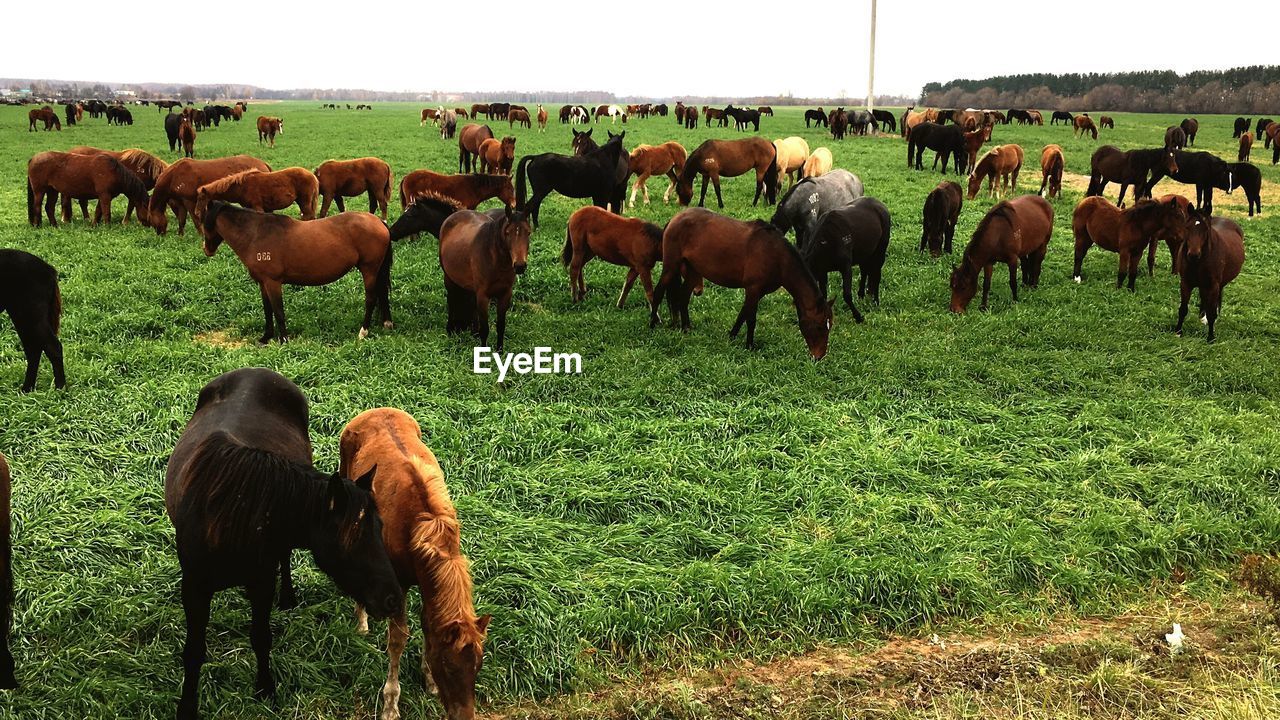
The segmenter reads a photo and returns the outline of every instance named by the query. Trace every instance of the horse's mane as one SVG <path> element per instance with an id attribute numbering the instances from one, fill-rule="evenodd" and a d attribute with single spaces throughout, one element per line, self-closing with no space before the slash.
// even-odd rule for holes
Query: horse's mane
<path id="1" fill-rule="evenodd" d="M 113 163 L 113 169 L 125 195 L 131 198 L 141 195 L 145 197 L 147 193 L 145 184 L 141 178 L 124 164 L 118 160 L 111 158 Z"/>
<path id="2" fill-rule="evenodd" d="M 1136 221 L 1140 222 L 1149 219 L 1151 216 L 1166 212 L 1172 207 L 1177 207 L 1165 203 L 1153 200 L 1144 199 L 1137 202 L 1125 210 L 1124 214 Z"/>
<path id="3" fill-rule="evenodd" d="M 134 148 L 121 151 L 119 158 L 122 162 L 136 166 L 154 182 L 168 166 L 167 162 L 141 149 Z"/>
<path id="4" fill-rule="evenodd" d="M 1002 201 L 992 208 L 980 222 L 974 232 L 974 239 L 982 237 L 989 228 L 991 224 L 997 220 L 1002 220 L 1013 226 L 1015 218 L 1015 214 L 1012 205 L 1007 201 Z M 968 256 L 968 247 L 964 255 Z"/>
<path id="5" fill-rule="evenodd" d="M 410 200 L 410 207 L 405 211 L 407 212 L 420 204 L 424 207 L 428 205 L 438 205 L 442 209 L 447 209 L 451 211 L 456 211 L 465 209 L 464 204 L 454 198 L 429 189 L 414 193 Z"/>
<path id="6" fill-rule="evenodd" d="M 261 171 L 256 169 L 250 169 L 238 172 L 213 181 L 200 186 L 200 190 L 205 190 L 208 194 L 222 194 L 243 181 L 247 175 L 255 173 L 261 173 Z"/>
<path id="7" fill-rule="evenodd" d="M 429 568 L 434 586 L 429 603 L 437 623 L 443 624 L 456 619 L 475 621 L 469 563 L 460 546 L 460 525 L 442 474 L 429 466 L 421 457 L 410 457 L 410 463 L 426 488 L 426 512 L 419 516 L 413 533 L 411 546 L 414 552 Z"/>

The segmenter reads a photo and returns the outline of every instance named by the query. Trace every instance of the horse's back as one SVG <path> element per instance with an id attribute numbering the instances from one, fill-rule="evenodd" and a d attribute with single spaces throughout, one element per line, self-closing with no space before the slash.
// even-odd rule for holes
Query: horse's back
<path id="1" fill-rule="evenodd" d="M 1211 221 L 1211 227 L 1215 234 L 1216 239 L 1221 245 L 1222 269 L 1221 284 L 1225 285 L 1237 277 L 1242 268 L 1245 256 L 1244 236 L 1242 227 L 1232 219 L 1223 217 L 1214 217 Z"/>
<path id="2" fill-rule="evenodd" d="M 1051 235 L 1053 227 L 1053 209 L 1051 204 L 1037 193 L 1017 197 L 1007 202 L 1014 211 L 1017 220 L 1015 229 L 1022 245 L 1024 254 L 1047 243 Z"/>

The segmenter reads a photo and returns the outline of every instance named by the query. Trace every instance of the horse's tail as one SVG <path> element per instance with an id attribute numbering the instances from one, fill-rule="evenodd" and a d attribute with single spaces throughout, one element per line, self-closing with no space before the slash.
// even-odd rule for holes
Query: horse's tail
<path id="1" fill-rule="evenodd" d="M 776 195 L 779 183 L 779 168 L 777 158 L 777 149 L 771 142 L 770 144 L 773 149 L 773 156 L 764 176 L 766 191 L 766 198 L 770 203 L 776 201 Z"/>
<path id="2" fill-rule="evenodd" d="M 526 165 L 536 156 L 530 155 L 523 156 L 517 166 L 516 173 L 517 209 L 523 211 L 525 207 L 526 193 Z"/>
<path id="3" fill-rule="evenodd" d="M 567 267 L 572 257 L 573 252 L 572 247 L 571 225 L 566 225 L 566 239 L 562 250 L 561 257 L 562 265 Z"/>
<path id="4" fill-rule="evenodd" d="M 382 191 L 382 195 L 384 206 L 384 215 L 385 213 L 385 203 L 391 198 L 393 178 L 393 174 L 388 166 L 388 170 Z"/>

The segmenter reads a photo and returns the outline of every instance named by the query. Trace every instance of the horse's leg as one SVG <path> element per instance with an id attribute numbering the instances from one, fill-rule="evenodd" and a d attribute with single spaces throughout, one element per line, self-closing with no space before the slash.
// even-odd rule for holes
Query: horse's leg
<path id="1" fill-rule="evenodd" d="M 638 276 L 637 270 L 633 268 L 629 270 L 617 302 L 617 307 L 621 310 L 624 306 L 626 298 Z"/>
<path id="2" fill-rule="evenodd" d="M 1130 253 L 1127 247 L 1121 247 L 1119 251 L 1118 269 L 1117 273 L 1116 288 L 1122 288 L 1127 269 L 1130 263 Z"/>
<path id="3" fill-rule="evenodd" d="M 478 290 L 475 294 L 475 302 L 472 328 L 475 335 L 480 340 L 482 344 L 487 344 L 489 331 L 488 323 L 489 315 L 489 307 L 490 299 L 487 294 Z M 496 349 L 500 353 L 501 349 Z"/>
<path id="4" fill-rule="evenodd" d="M 112 199 L 109 194 L 99 195 L 97 206 L 95 210 L 95 217 L 94 224 L 104 223 L 110 226 L 111 222 L 111 203 Z"/>
<path id="5" fill-rule="evenodd" d="M 699 207 L 705 207 L 705 198 L 710 175 L 705 172 L 702 177 L 700 196 L 699 203 Z"/>
<path id="6" fill-rule="evenodd" d="M 689 312 L 690 301 L 695 289 L 701 286 L 702 278 L 697 272 L 690 268 L 679 288 L 678 303 L 682 331 L 687 332 L 692 328 Z"/>
<path id="7" fill-rule="evenodd" d="M 192 211 L 187 207 L 186 201 L 180 201 L 175 208 L 175 214 L 178 225 L 178 235 L 182 236 L 185 232 L 185 227 L 188 216 Z"/>
<path id="8" fill-rule="evenodd" d="M 980 306 L 980 310 L 985 311 L 988 306 L 988 301 L 991 281 L 993 270 L 993 264 L 989 263 L 984 268 L 984 277 L 982 302 Z"/>
<path id="9" fill-rule="evenodd" d="M 632 188 L 629 203 L 630 207 L 635 208 L 635 199 L 639 188 L 641 183 L 639 175 L 634 182 Z"/>
<path id="10" fill-rule="evenodd" d="M 756 345 L 754 335 L 757 317 L 758 305 L 762 294 L 758 288 L 748 288 L 746 294 L 743 307 L 741 312 L 745 315 L 747 328 L 746 347 L 750 349 L 755 349 Z"/>
<path id="11" fill-rule="evenodd" d="M 1189 279 L 1185 275 L 1181 278 L 1180 287 L 1181 297 L 1177 323 L 1174 329 L 1175 334 L 1181 336 L 1183 332 L 1183 324 L 1188 311 L 1189 301 L 1193 287 Z"/>
<path id="12" fill-rule="evenodd" d="M 1018 302 L 1018 272 L 1020 264 L 1019 260 L 1015 257 L 1008 263 L 1009 269 L 1009 281 L 1013 302 Z"/>
<path id="13" fill-rule="evenodd" d="M 268 571 L 264 577 L 259 577 L 249 583 L 246 588 L 251 607 L 251 625 L 250 638 L 257 662 L 257 670 L 255 682 L 255 696 L 263 701 L 275 697 L 276 684 L 270 668 L 270 653 L 272 642 L 270 618 L 275 585 L 274 572 Z"/>
<path id="14" fill-rule="evenodd" d="M 59 225 L 55 216 L 55 208 L 58 202 L 58 194 L 55 192 L 50 192 L 45 198 L 45 212 L 51 226 L 56 228 Z M 36 198 L 37 208 L 41 195 L 37 194 Z"/>
<path id="15" fill-rule="evenodd" d="M 496 351 L 502 354 L 504 347 L 506 321 L 506 317 L 510 304 L 512 293 L 510 289 L 497 299 L 495 330 L 497 337 L 497 342 Z"/>
<path id="16" fill-rule="evenodd" d="M 1082 263 L 1089 249 L 1092 245 L 1092 238 L 1085 232 L 1077 231 L 1075 234 L 1075 257 L 1072 278 L 1078 284 L 1082 282 Z"/>
<path id="17" fill-rule="evenodd" d="M 358 336 L 361 340 L 368 336 L 368 329 L 371 323 L 374 310 L 378 300 L 377 285 L 377 268 L 367 271 L 362 268 L 361 272 L 364 284 L 365 296 L 365 312 Z"/>
<path id="18" fill-rule="evenodd" d="M 1201 287 L 1200 293 L 1205 316 L 1207 320 L 1207 327 L 1208 331 L 1207 342 L 1211 343 L 1215 341 L 1215 329 L 1216 319 L 1219 313 L 1221 297 L 1221 285 L 1216 283 L 1207 289 L 1207 294 L 1205 287 Z"/>
<path id="19" fill-rule="evenodd" d="M 675 190 L 678 178 L 677 178 L 674 168 L 668 171 L 667 176 L 669 180 L 669 184 L 664 193 L 663 197 L 664 205 L 669 204 L 669 195 Z"/>
<path id="20" fill-rule="evenodd" d="M 89 200 L 86 198 L 80 198 L 78 202 L 82 211 L 82 220 L 89 221 L 88 208 L 88 204 Z M 72 218 L 71 217 L 69 197 L 64 197 L 64 209 L 63 218 L 65 222 L 70 222 Z"/>
<path id="21" fill-rule="evenodd" d="M 274 336 L 274 326 L 272 305 L 265 288 L 265 286 L 260 284 L 260 293 L 262 301 L 264 314 L 264 334 L 259 338 L 258 343 L 262 345 L 268 344 Z"/>
<path id="22" fill-rule="evenodd" d="M 718 172 L 717 172 L 712 175 L 712 182 L 714 187 L 719 208 L 723 210 L 724 206 L 721 192 L 720 179 Z M 757 198 L 758 196 L 758 191 L 757 192 Z"/>
<path id="23" fill-rule="evenodd" d="M 11 315 L 18 333 L 27 363 L 25 377 L 20 391 L 26 393 L 31 392 L 36 387 L 40 358 L 45 346 L 42 325 L 47 325 L 47 321 L 41 319 L 34 314 L 21 311 L 15 314 L 11 309 Z"/>
<path id="24" fill-rule="evenodd" d="M 651 277 L 651 269 L 648 267 L 640 266 L 638 270 L 642 283 L 644 287 L 646 296 L 652 304 L 653 290 L 653 285 Z"/>
<path id="25" fill-rule="evenodd" d="M 852 264 L 841 267 L 843 297 L 853 316 L 857 323 L 864 323 L 864 318 L 854 304 L 852 297 Z M 823 293 L 823 299 L 825 302 L 825 293 Z M 860 297 L 863 295 L 860 289 Z"/>
<path id="26" fill-rule="evenodd" d="M 287 343 L 288 337 L 282 294 L 282 288 L 280 283 L 273 281 L 263 281 L 264 290 L 270 300 L 275 317 L 278 330 L 279 331 L 278 338 L 281 344 Z"/>
<path id="27" fill-rule="evenodd" d="M 1154 269 L 1156 252 L 1158 240 L 1154 236 L 1149 243 L 1148 252 L 1148 273 L 1149 277 L 1154 277 Z"/>
<path id="28" fill-rule="evenodd" d="M 1142 256 L 1142 248 L 1140 245 L 1135 251 L 1130 254 L 1128 270 L 1128 288 L 1131 292 L 1135 292 L 1135 281 L 1138 274 Z"/>
<path id="29" fill-rule="evenodd" d="M 382 690 L 383 708 L 379 720 L 398 720 L 400 716 L 398 705 L 400 694 L 399 669 L 401 658 L 409 636 L 406 611 L 403 602 L 400 611 L 389 619 L 387 637 L 388 673 Z"/>
<path id="30" fill-rule="evenodd" d="M 323 218 L 327 217 L 328 212 L 334 198 L 330 195 L 325 194 L 323 198 L 320 211 L 318 217 Z"/>
<path id="31" fill-rule="evenodd" d="M 1120 187 L 1120 192 L 1117 203 L 1117 207 L 1122 209 L 1125 207 L 1124 198 L 1128 187 L 1128 183 L 1121 182 Z M 1135 195 L 1139 194 L 1139 189 L 1135 185 Z M 1099 195 L 1102 194 L 1100 190 Z"/>
<path id="32" fill-rule="evenodd" d="M 206 635 L 210 612 L 212 591 L 185 574 L 181 582 L 182 600 L 187 629 L 183 653 L 184 675 L 182 691 L 177 711 L 177 719 L 182 720 L 195 720 L 198 716 L 198 689 L 200 672 L 206 658 Z"/>
<path id="33" fill-rule="evenodd" d="M 647 180 L 649 179 L 650 175 L 646 173 L 640 181 L 640 185 L 643 192 L 644 200 L 644 205 L 646 206 L 650 205 L 650 199 L 649 194 L 647 188 Z"/>

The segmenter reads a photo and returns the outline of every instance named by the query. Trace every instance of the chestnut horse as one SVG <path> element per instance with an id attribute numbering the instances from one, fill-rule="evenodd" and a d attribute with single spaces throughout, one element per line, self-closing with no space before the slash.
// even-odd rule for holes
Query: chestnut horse
<path id="1" fill-rule="evenodd" d="M 661 259 L 663 228 L 638 218 L 624 218 L 599 207 L 587 206 L 575 211 L 569 220 L 561 260 L 569 271 L 571 295 L 574 302 L 579 302 L 585 297 L 586 287 L 583 278 L 583 266 L 595 256 L 609 263 L 630 268 L 616 306 L 621 309 L 637 277 L 642 281 L 647 299 L 652 305 L 653 291 L 651 272 L 657 261 Z"/>
<path id="2" fill-rule="evenodd" d="M 492 174 L 511 175 L 516 141 L 516 137 L 506 136 L 499 141 L 495 138 L 488 138 L 481 142 L 477 152 L 480 163 L 480 174 Z"/>
<path id="3" fill-rule="evenodd" d="M 548 114 L 544 107 L 539 103 L 536 117 L 540 132 L 545 132 L 548 119 Z"/>
<path id="4" fill-rule="evenodd" d="M 658 146 L 640 145 L 630 152 L 629 173 L 636 176 L 630 196 L 630 204 L 634 209 L 637 191 L 642 189 L 645 206 L 650 204 L 647 181 L 651 176 L 666 175 L 670 182 L 663 195 L 664 205 L 669 201 L 669 197 L 677 182 L 677 170 L 683 168 L 687 158 L 687 152 L 679 142 L 669 141 Z"/>
<path id="5" fill-rule="evenodd" d="M 488 318 L 491 301 L 497 304 L 495 351 L 501 355 L 504 348 L 506 317 L 517 275 L 523 274 L 527 264 L 531 229 L 528 214 L 507 207 L 503 215 L 496 218 L 486 214 L 468 210 L 459 211 L 449 216 L 440 229 L 439 256 L 446 289 L 448 318 L 446 329 L 450 335 L 471 330 L 482 344 L 487 344 L 489 332 Z"/>
<path id="6" fill-rule="evenodd" d="M 829 149 L 825 147 L 815 148 L 805 163 L 801 175 L 801 179 L 812 177 L 819 177 L 831 171 L 833 164 L 833 158 Z"/>
<path id="7" fill-rule="evenodd" d="M 485 139 L 495 138 L 489 126 L 476 123 L 471 123 L 464 126 L 458 134 L 459 154 L 459 173 L 479 172 L 479 148 Z"/>
<path id="8" fill-rule="evenodd" d="M 12 569 L 11 518 L 11 479 L 9 467 L 4 456 L 0 453 L 0 689 L 14 689 L 19 687 L 14 673 L 15 667 L 9 646 L 9 636 L 12 624 L 12 604 L 14 593 Z"/>
<path id="9" fill-rule="evenodd" d="M 668 223 L 663 235 L 663 272 L 654 292 L 651 307 L 650 327 L 656 327 L 660 321 L 658 310 L 664 296 L 669 293 L 668 306 L 674 323 L 678 317 L 684 330 L 691 328 L 688 307 L 693 290 L 705 279 L 726 287 L 742 287 L 745 291 L 744 302 L 729 336 L 735 338 L 744 324 L 747 328 L 746 346 L 753 349 L 758 306 L 762 297 L 782 287 L 791 295 L 797 312 L 800 330 L 812 358 L 818 360 L 826 356 L 834 306 L 822 297 L 816 280 L 795 248 L 775 226 L 762 221 L 742 221 L 699 208 L 681 211 Z"/>
<path id="10" fill-rule="evenodd" d="M 1111 116 L 1103 115 L 1099 118 L 1098 128 L 1102 129 L 1107 128 L 1114 129 L 1115 125 L 1114 120 Z"/>
<path id="11" fill-rule="evenodd" d="M 1243 232 L 1240 226 L 1232 220 L 1193 211 L 1186 226 L 1185 239 L 1180 253 L 1181 299 L 1175 333 L 1181 337 L 1191 292 L 1198 288 L 1203 322 L 1208 326 L 1207 342 L 1214 343 L 1216 320 L 1220 310 L 1222 288 L 1238 276 L 1243 264 L 1245 255 Z"/>
<path id="12" fill-rule="evenodd" d="M 766 202 L 771 205 L 776 201 L 779 176 L 776 159 L 777 151 L 773 143 L 761 137 L 752 137 L 738 140 L 706 140 L 687 159 L 677 181 L 677 193 L 680 205 L 687 206 L 691 202 L 693 194 L 693 179 L 698 175 L 702 176 L 699 206 L 705 206 L 708 178 L 714 186 L 717 200 L 720 208 L 724 207 L 720 184 L 720 177 L 735 177 L 754 170 L 756 175 L 756 188 L 753 206 L 757 204 L 763 191 Z"/>
<path id="13" fill-rule="evenodd" d="M 456 201 L 464 208 L 473 210 L 483 201 L 497 197 L 506 207 L 515 207 L 516 195 L 509 175 L 445 175 L 426 170 L 416 170 L 406 175 L 400 183 L 399 192 L 402 211 L 417 197 L 425 195 L 437 195 Z"/>
<path id="14" fill-rule="evenodd" d="M 140 221 L 145 225 L 150 225 L 152 216 L 148 209 L 149 201 L 143 181 L 116 158 L 106 155 L 85 155 L 47 151 L 31 157 L 27 167 L 27 206 L 29 223 L 38 228 L 41 224 L 40 208 L 43 203 L 50 225 L 57 227 L 58 223 L 54 216 L 54 208 L 59 196 L 63 197 L 63 222 L 70 221 L 70 200 L 94 199 L 98 201 L 92 224 L 111 221 L 111 202 L 115 196 L 123 194 L 128 198 L 130 209 L 136 209 Z"/>
<path id="15" fill-rule="evenodd" d="M 1249 161 L 1252 146 L 1255 138 L 1251 132 L 1247 131 L 1241 134 L 1239 142 L 1238 158 L 1238 162 L 1245 162 Z"/>
<path id="16" fill-rule="evenodd" d="M 997 176 L 1000 180 L 1000 190 L 1005 191 L 1016 191 L 1017 176 L 1023 164 L 1024 154 L 1022 148 L 1016 144 L 995 146 L 979 160 L 969 180 L 967 198 L 971 200 L 975 198 L 984 179 L 988 180 L 989 196 L 998 197 L 997 187 Z"/>
<path id="17" fill-rule="evenodd" d="M 152 190 L 163 171 L 168 168 L 168 163 L 161 159 L 145 151 L 135 148 L 119 151 L 111 151 L 89 146 L 78 146 L 66 151 L 70 153 L 88 155 L 108 155 L 118 160 L 140 178 L 148 191 Z"/>
<path id="18" fill-rule="evenodd" d="M 260 144 L 265 140 L 269 141 L 269 147 L 274 148 L 274 142 L 277 134 L 283 134 L 283 119 L 274 117 L 259 116 L 257 120 L 257 126 Z"/>
<path id="19" fill-rule="evenodd" d="M 966 154 L 967 166 L 972 174 L 976 166 L 978 158 L 978 152 L 986 141 L 990 139 L 989 125 L 987 129 L 979 128 L 969 132 L 965 132 L 963 136 Z M 936 154 L 934 163 L 936 167 L 938 157 Z"/>
<path id="20" fill-rule="evenodd" d="M 1040 161 L 1042 170 L 1042 185 L 1040 191 L 1041 196 L 1052 198 L 1059 197 L 1061 190 L 1061 184 L 1065 163 L 1064 157 L 1061 147 L 1055 144 L 1050 144 L 1043 148 Z"/>
<path id="21" fill-rule="evenodd" d="M 236 203 L 259 212 L 271 212 L 284 209 L 296 203 L 302 220 L 315 219 L 319 188 L 319 184 L 315 175 L 302 167 L 291 167 L 276 171 L 266 172 L 254 169 L 248 170 L 215 180 L 200 187 L 198 191 L 195 211 L 197 219 L 202 217 L 210 201 L 219 200 Z"/>
<path id="22" fill-rule="evenodd" d="M 226 241 L 260 287 L 265 322 L 260 344 L 267 344 L 274 337 L 273 314 L 281 344 L 287 342 L 288 336 L 282 296 L 282 285 L 317 286 L 335 282 L 355 267 L 361 272 L 365 291 L 365 311 L 359 334 L 360 338 L 367 337 L 375 305 L 379 306 L 385 328 L 393 327 L 389 299 L 392 250 L 388 227 L 374 215 L 365 213 L 343 213 L 330 218 L 307 221 L 238 208 L 217 199 L 209 203 L 201 224 L 204 236 L 203 251 L 211 258 L 221 243 Z"/>
<path id="23" fill-rule="evenodd" d="M 789 185 L 793 185 L 803 173 L 805 163 L 808 159 L 810 152 L 808 144 L 803 138 L 793 136 L 783 139 L 774 140 L 779 176 L 786 175 L 790 181 Z"/>
<path id="24" fill-rule="evenodd" d="M 382 220 L 386 221 L 392 188 L 393 174 L 388 164 L 375 156 L 345 161 L 329 160 L 321 164 L 314 173 L 319 185 L 319 192 L 323 199 L 318 216 L 322 218 L 327 216 L 331 203 L 336 201 L 338 212 L 345 212 L 344 198 L 368 193 L 370 213 L 381 213 Z"/>
<path id="25" fill-rule="evenodd" d="M 194 215 L 198 191 L 200 187 L 221 178 L 249 169 L 270 171 L 270 167 L 264 162 L 247 154 L 206 160 L 183 159 L 171 164 L 157 180 L 149 205 L 151 225 L 159 236 L 167 233 L 168 221 L 166 209 L 172 207 L 177 221 L 179 235 L 184 234 L 186 222 L 189 215 Z"/>
<path id="26" fill-rule="evenodd" d="M 177 132 L 177 137 L 183 148 L 185 158 L 194 158 L 194 146 L 196 138 L 196 130 L 194 125 L 190 119 L 186 117 L 182 117 L 178 125 Z"/>
<path id="27" fill-rule="evenodd" d="M 1038 284 L 1041 268 L 1053 230 L 1053 209 L 1045 199 L 1037 195 L 1025 195 L 998 203 L 983 217 L 965 251 L 961 263 L 953 269 L 950 280 L 951 294 L 950 309 L 952 313 L 963 313 L 977 292 L 977 281 L 980 270 L 984 275 L 981 311 L 987 309 L 993 267 L 996 262 L 1008 263 L 1009 281 L 1013 302 L 1018 300 L 1018 267 L 1021 262 L 1023 285 L 1034 289 Z"/>
<path id="28" fill-rule="evenodd" d="M 56 112 L 49 106 L 30 110 L 28 115 L 29 117 L 29 132 L 37 130 L 37 123 L 43 123 L 45 132 L 54 129 L 61 131 L 61 122 Z"/>
<path id="29" fill-rule="evenodd" d="M 438 694 L 448 718 L 472 718 L 474 714 L 476 677 L 483 663 L 483 649 L 491 616 L 475 616 L 468 559 L 460 549 L 461 528 L 437 458 L 423 443 L 420 425 L 408 414 L 395 408 L 379 408 L 363 412 L 350 421 L 342 431 L 340 443 L 340 475 L 355 478 L 374 471 L 372 493 L 381 517 L 383 542 L 400 585 L 406 593 L 416 584 L 422 595 L 421 623 L 423 631 L 422 675 L 428 689 Z M 410 633 L 403 600 L 399 612 L 391 616 L 387 632 L 388 674 L 382 691 L 384 720 L 399 718 L 399 664 Z M 368 633 L 368 618 L 364 608 L 357 603 L 357 632 Z"/>
<path id="30" fill-rule="evenodd" d="M 518 123 L 522 126 L 527 128 L 531 128 L 531 120 L 527 110 L 519 109 L 510 109 L 507 115 L 509 126 L 513 126 Z"/>
<path id="31" fill-rule="evenodd" d="M 1098 137 L 1098 130 L 1093 121 L 1088 115 L 1080 115 L 1075 117 L 1073 121 L 1074 125 L 1074 136 L 1079 137 L 1086 133 L 1090 133 L 1095 141 Z"/>
<path id="32" fill-rule="evenodd" d="M 1159 239 L 1165 239 L 1172 247 L 1178 243 L 1186 222 L 1186 214 L 1177 204 L 1144 200 L 1123 211 L 1101 197 L 1086 197 L 1076 207 L 1072 220 L 1075 249 L 1073 279 L 1078 283 L 1082 283 L 1082 264 L 1089 248 L 1094 245 L 1119 254 L 1119 265 L 1116 281 L 1116 288 L 1122 287 L 1127 272 L 1129 290 L 1133 291 L 1143 250 L 1147 249 L 1149 276 L 1154 274 L 1156 244 Z"/>

